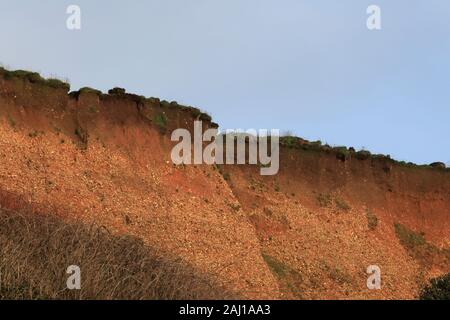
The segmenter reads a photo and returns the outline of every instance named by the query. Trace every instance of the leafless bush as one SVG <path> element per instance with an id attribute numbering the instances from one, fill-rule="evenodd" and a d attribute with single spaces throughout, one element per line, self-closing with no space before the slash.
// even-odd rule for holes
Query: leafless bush
<path id="1" fill-rule="evenodd" d="M 6 210 L 3 202 L 0 212 L 0 299 L 216 299 L 235 298 L 231 294 L 217 287 L 205 276 L 201 276 L 191 267 L 179 259 L 169 258 L 144 245 L 140 239 L 134 237 L 113 235 L 104 228 L 76 223 L 68 223 L 53 215 L 32 214 Z M 81 290 L 67 290 L 66 281 L 69 276 L 66 272 L 68 265 L 78 265 L 81 270 Z"/>

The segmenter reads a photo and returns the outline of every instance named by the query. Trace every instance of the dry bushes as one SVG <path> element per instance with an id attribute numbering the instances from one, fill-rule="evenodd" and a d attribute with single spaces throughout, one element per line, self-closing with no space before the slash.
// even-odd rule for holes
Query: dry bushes
<path id="1" fill-rule="evenodd" d="M 12 212 L 0 209 L 0 299 L 215 299 L 234 298 L 231 294 L 225 292 L 212 284 L 207 278 L 199 276 L 197 272 L 179 260 L 161 256 L 151 248 L 145 246 L 141 240 L 130 236 L 114 236 L 105 229 L 93 226 L 89 227 L 78 223 L 67 223 L 54 216 Z M 81 270 L 81 290 L 68 290 L 65 284 L 69 276 L 66 272 L 69 265 L 78 265 Z"/>

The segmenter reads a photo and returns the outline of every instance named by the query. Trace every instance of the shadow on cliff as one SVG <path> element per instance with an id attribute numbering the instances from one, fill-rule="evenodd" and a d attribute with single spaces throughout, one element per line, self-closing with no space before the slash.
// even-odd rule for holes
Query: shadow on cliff
<path id="1" fill-rule="evenodd" d="M 238 298 L 238 296 L 219 287 L 208 276 L 200 274 L 192 267 L 178 258 L 144 245 L 142 239 L 124 235 L 114 235 L 102 226 L 88 225 L 75 222 L 67 222 L 56 216 L 39 213 L 26 203 L 22 201 L 22 207 L 19 211 L 20 199 L 3 191 L 0 196 L 1 203 L 0 216 L 0 270 L 1 277 L 0 288 L 0 299 L 140 299 L 150 300 L 183 299 L 223 299 Z M 81 290 L 68 290 L 67 281 L 71 274 L 66 272 L 71 265 L 80 266 Z M 16 210 L 12 211 L 6 208 L 7 203 L 15 203 Z"/>

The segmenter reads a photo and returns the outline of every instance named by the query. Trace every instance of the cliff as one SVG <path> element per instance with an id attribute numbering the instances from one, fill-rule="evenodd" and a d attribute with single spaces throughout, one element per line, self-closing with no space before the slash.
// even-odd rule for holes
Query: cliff
<path id="1" fill-rule="evenodd" d="M 0 205 L 11 210 L 30 205 L 38 211 L 57 215 L 65 219 L 104 226 L 114 233 L 137 236 L 150 246 L 165 252 L 170 252 L 219 284 L 248 298 L 415 298 L 421 286 L 430 278 L 450 271 L 450 173 L 448 169 L 401 164 L 386 157 L 361 156 L 351 150 L 341 151 L 325 147 L 314 147 L 309 143 L 284 143 L 280 153 L 280 172 L 274 176 L 260 177 L 258 165 L 173 165 L 169 154 L 174 144 L 170 139 L 170 133 L 177 128 L 192 130 L 194 120 L 201 119 L 207 127 L 217 127 L 208 115 L 194 108 L 126 93 L 118 87 L 107 94 L 88 88 L 69 93 L 69 87 L 63 83 L 43 79 L 33 74 L 0 70 Z M 382 270 L 383 290 L 368 290 L 366 286 L 366 267 L 377 264 Z"/>

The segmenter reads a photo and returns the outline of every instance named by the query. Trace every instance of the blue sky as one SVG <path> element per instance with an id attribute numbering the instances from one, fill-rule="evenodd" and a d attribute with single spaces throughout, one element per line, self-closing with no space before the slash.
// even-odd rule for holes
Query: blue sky
<path id="1" fill-rule="evenodd" d="M 293 131 L 296 135 L 312 140 L 321 140 L 330 144 L 352 146 L 390 155 L 397 159 L 422 163 L 437 161 L 450 162 L 450 0 L 341 0 L 149 0 L 145 1 L 65 0 L 0 0 L 0 62 L 13 69 L 22 68 L 38 71 L 47 76 L 55 75 L 69 78 L 73 89 L 88 85 L 105 91 L 114 86 L 124 87 L 130 92 L 157 97 L 199 107 L 209 112 L 222 128 L 274 128 Z M 369 31 L 366 27 L 366 8 L 371 4 L 380 5 L 382 15 L 382 31 Z M 66 7 L 71 4 L 80 5 L 82 14 L 82 28 L 76 32 L 66 29 Z"/>

